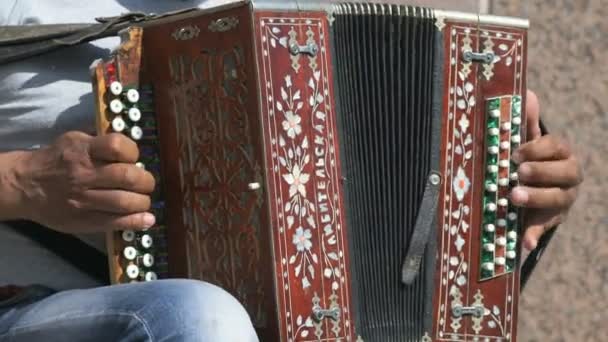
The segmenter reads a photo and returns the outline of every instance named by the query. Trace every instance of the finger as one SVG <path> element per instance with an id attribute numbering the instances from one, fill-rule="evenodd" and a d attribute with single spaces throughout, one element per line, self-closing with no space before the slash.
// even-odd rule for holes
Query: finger
<path id="1" fill-rule="evenodd" d="M 125 136 L 116 133 L 106 135 L 97 137 L 92 140 L 89 149 L 89 154 L 92 159 L 110 162 L 135 163 L 138 159 L 139 153 L 137 146 L 134 142 Z"/>
<path id="2" fill-rule="evenodd" d="M 97 232 L 122 231 L 125 230 L 143 230 L 151 228 L 156 222 L 155 217 L 153 214 L 146 212 L 136 213 L 128 215 L 118 215 L 93 211 L 85 214 L 82 220 L 87 222 L 87 226 L 94 222 L 92 231 Z"/>
<path id="3" fill-rule="evenodd" d="M 146 211 L 150 209 L 151 201 L 149 196 L 121 190 L 86 190 L 83 194 L 81 199 L 71 204 L 78 209 L 83 209 L 92 211 L 96 211 L 115 214 L 132 214 Z"/>
<path id="4" fill-rule="evenodd" d="M 565 141 L 553 135 L 546 135 L 522 145 L 513 153 L 512 160 L 516 163 L 520 164 L 526 161 L 543 161 L 568 159 L 571 155 L 571 149 Z"/>
<path id="5" fill-rule="evenodd" d="M 536 186 L 551 186 L 565 188 L 573 187 L 579 185 L 582 181 L 582 172 L 577 162 L 573 157 L 565 160 L 537 162 L 526 162 L 520 165 L 518 169 L 518 177 L 522 184 Z"/>
<path id="6" fill-rule="evenodd" d="M 550 209 L 567 209 L 572 205 L 576 197 L 576 189 L 573 188 L 565 190 L 560 188 L 540 188 L 524 186 L 517 186 L 512 191 L 510 196 L 514 205 L 527 208 Z"/>
<path id="7" fill-rule="evenodd" d="M 527 140 L 530 141 L 534 140 L 538 138 L 542 135 L 540 127 L 540 106 L 538 98 L 536 94 L 528 89 L 526 99 L 526 120 Z"/>
<path id="8" fill-rule="evenodd" d="M 525 219 L 525 231 L 522 243 L 525 249 L 531 251 L 536 248 L 539 240 L 547 231 L 563 222 L 564 216 L 560 210 L 550 210 L 534 209 L 526 212 Z"/>
<path id="9" fill-rule="evenodd" d="M 132 164 L 116 163 L 102 165 L 97 168 L 95 179 L 91 182 L 90 186 L 95 189 L 119 189 L 144 194 L 148 194 L 154 191 L 155 185 L 155 181 L 154 177 L 151 173 L 140 168 Z"/>

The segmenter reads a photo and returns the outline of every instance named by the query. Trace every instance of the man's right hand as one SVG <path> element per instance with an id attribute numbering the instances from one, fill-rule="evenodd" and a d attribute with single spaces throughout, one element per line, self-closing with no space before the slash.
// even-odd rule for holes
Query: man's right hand
<path id="1" fill-rule="evenodd" d="M 117 134 L 95 137 L 78 132 L 71 132 L 63 135 L 52 145 L 46 148 L 28 153 L 22 158 L 16 181 L 20 191 L 20 216 L 65 233 L 85 233 L 114 230 L 141 229 L 150 228 L 155 222 L 154 216 L 148 212 L 151 202 L 149 195 L 155 188 L 155 178 L 148 172 L 136 166 L 139 154 L 136 144 L 125 136 Z"/>

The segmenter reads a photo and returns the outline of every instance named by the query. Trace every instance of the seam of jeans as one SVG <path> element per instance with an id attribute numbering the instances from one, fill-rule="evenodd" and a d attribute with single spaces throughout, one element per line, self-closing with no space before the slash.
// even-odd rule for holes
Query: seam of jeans
<path id="1" fill-rule="evenodd" d="M 142 325 L 146 334 L 150 341 L 154 341 L 153 335 L 147 323 L 136 312 L 124 312 L 120 311 L 116 312 L 111 312 L 105 311 L 97 313 L 91 313 L 85 314 L 80 311 L 75 311 L 62 315 L 61 317 L 17 327 L 15 328 L 9 328 L 7 332 L 0 334 L 0 339 L 9 336 L 14 336 L 20 333 L 30 331 L 34 328 L 38 328 L 47 325 L 56 323 L 66 319 L 71 320 L 81 318 L 86 318 L 104 316 L 128 316 L 134 319 Z"/>

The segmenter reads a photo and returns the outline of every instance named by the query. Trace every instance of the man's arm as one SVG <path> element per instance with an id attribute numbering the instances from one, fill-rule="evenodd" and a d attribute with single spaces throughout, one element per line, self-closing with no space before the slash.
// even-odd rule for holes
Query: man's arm
<path id="1" fill-rule="evenodd" d="M 150 193 L 155 189 L 154 177 L 148 172 L 135 166 L 139 153 L 136 144 L 124 136 L 115 134 L 95 138 L 80 132 L 71 132 L 63 135 L 52 145 L 41 150 L 0 154 L 0 220 L 24 219 L 34 221 L 53 229 L 67 233 L 80 233 L 132 229 L 145 229 L 150 227 L 156 222 L 154 216 L 148 212 L 150 205 Z"/>

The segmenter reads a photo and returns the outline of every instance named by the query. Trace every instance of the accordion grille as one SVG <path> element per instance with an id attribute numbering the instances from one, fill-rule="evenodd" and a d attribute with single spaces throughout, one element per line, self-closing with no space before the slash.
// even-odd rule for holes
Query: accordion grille
<path id="1" fill-rule="evenodd" d="M 406 286 L 401 281 L 401 268 L 411 237 L 425 185 L 431 166 L 433 77 L 435 34 L 434 20 L 429 9 L 392 5 L 352 4 L 336 5 L 333 37 L 336 83 L 336 103 L 340 114 L 341 154 L 346 178 L 344 185 L 351 248 L 350 249 L 357 333 L 367 341 L 419 341 L 427 329 L 423 312 L 428 312 L 433 288 L 428 281 L 432 269 L 422 266 L 421 273 L 413 284 Z M 427 251 L 427 255 L 434 257 L 434 253 Z"/>

